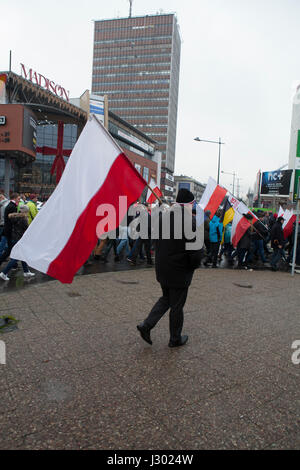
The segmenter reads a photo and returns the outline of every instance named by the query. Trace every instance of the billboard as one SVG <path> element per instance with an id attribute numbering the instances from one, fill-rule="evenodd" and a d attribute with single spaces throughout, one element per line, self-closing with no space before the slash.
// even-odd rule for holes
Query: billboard
<path id="1" fill-rule="evenodd" d="M 265 172 L 262 174 L 261 193 L 263 195 L 274 195 L 289 196 L 290 192 L 290 187 L 292 172 L 292 170 L 282 170 L 280 171 Z"/>
<path id="2" fill-rule="evenodd" d="M 186 190 L 190 191 L 190 183 L 186 182 L 181 182 L 179 183 L 178 184 L 178 190 L 183 189 L 188 189 Z"/>
<path id="3" fill-rule="evenodd" d="M 13 153 L 17 152 L 25 154 L 35 159 L 36 155 L 36 128 L 37 124 L 33 112 L 29 109 L 19 104 L 7 104 L 5 105 L 0 105 L 0 114 L 4 123 L 0 127 L 0 152 L 9 153 Z"/>
<path id="4" fill-rule="evenodd" d="M 23 147 L 24 147 L 30 150 L 35 153 L 36 152 L 37 136 L 37 123 L 32 113 L 28 108 L 24 108 L 23 130 Z"/>
<path id="5" fill-rule="evenodd" d="M 104 97 L 96 96 L 91 94 L 90 99 L 90 110 L 89 110 L 91 114 L 96 114 L 98 118 L 102 123 L 104 125 L 105 110 L 105 106 Z"/>

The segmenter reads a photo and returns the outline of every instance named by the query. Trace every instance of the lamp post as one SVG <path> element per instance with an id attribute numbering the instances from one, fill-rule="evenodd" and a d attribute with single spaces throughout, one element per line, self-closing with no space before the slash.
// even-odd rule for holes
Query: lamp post
<path id="1" fill-rule="evenodd" d="M 222 174 L 225 174 L 233 176 L 233 193 L 232 193 L 234 197 L 235 185 L 235 180 L 236 174 L 235 172 L 231 173 L 229 172 L 221 171 Z"/>
<path id="2" fill-rule="evenodd" d="M 244 178 L 237 178 L 237 199 L 241 198 L 240 197 L 240 183 L 238 182 Z"/>
<path id="3" fill-rule="evenodd" d="M 219 136 L 219 141 L 213 141 L 201 139 L 198 137 L 197 137 L 193 140 L 200 142 L 205 142 L 217 144 L 219 145 L 219 149 L 218 164 L 217 182 L 219 185 L 220 179 L 220 168 L 221 150 L 221 145 L 225 144 L 226 143 L 222 142 L 220 137 Z"/>

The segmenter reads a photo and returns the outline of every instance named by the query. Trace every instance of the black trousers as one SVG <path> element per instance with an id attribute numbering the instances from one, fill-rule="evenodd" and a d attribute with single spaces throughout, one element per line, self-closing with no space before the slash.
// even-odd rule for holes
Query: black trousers
<path id="1" fill-rule="evenodd" d="M 148 328 L 152 329 L 169 309 L 170 309 L 169 319 L 170 341 L 175 342 L 181 339 L 181 334 L 183 326 L 184 317 L 183 310 L 187 297 L 189 287 L 183 288 L 173 288 L 162 286 L 163 295 L 154 306 L 144 323 Z"/>
<path id="2" fill-rule="evenodd" d="M 138 238 L 134 246 L 134 249 L 131 256 L 134 261 L 136 261 L 137 257 L 144 246 L 147 260 L 148 263 L 151 263 L 152 260 L 151 255 L 151 240 L 149 239 L 144 239 Z"/>
<path id="3" fill-rule="evenodd" d="M 216 266 L 217 264 L 217 260 L 220 244 L 220 242 L 211 242 L 211 255 L 213 266 Z"/>

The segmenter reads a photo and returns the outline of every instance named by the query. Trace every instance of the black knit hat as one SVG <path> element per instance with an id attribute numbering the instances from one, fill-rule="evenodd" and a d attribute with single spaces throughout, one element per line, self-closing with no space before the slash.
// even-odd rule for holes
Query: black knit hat
<path id="1" fill-rule="evenodd" d="M 193 202 L 195 198 L 194 197 L 193 193 L 192 193 L 188 190 L 184 188 L 181 188 L 178 192 L 176 202 L 181 204 Z"/>

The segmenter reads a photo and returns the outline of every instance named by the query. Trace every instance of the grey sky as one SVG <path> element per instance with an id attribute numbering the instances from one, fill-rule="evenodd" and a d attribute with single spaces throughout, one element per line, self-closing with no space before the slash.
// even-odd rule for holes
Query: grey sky
<path id="1" fill-rule="evenodd" d="M 258 169 L 274 170 L 288 161 L 292 100 L 292 93 L 296 83 L 300 83 L 299 25 L 300 0 L 178 0 L 133 0 L 133 15 L 154 14 L 161 9 L 165 13 L 176 12 L 181 32 L 182 48 L 176 162 L 176 173 L 190 175 L 205 183 L 210 175 L 216 178 L 218 149 L 217 145 L 194 142 L 193 138 L 197 136 L 204 139 L 217 140 L 220 135 L 226 144 L 222 148 L 221 169 L 227 172 L 236 171 L 241 179 L 241 192 L 246 193 L 249 186 L 253 186 Z M 70 96 L 79 96 L 86 89 L 91 87 L 93 31 L 93 19 L 101 19 L 127 16 L 129 11 L 129 0 L 88 0 L 84 2 L 75 0 L 56 0 L 46 3 L 35 0 L 1 0 L 0 29 L 1 33 L 0 70 L 8 70 L 9 49 L 13 51 L 13 71 L 20 73 L 20 61 L 70 90 Z M 230 189 L 233 177 L 221 174 L 221 184 Z"/>

